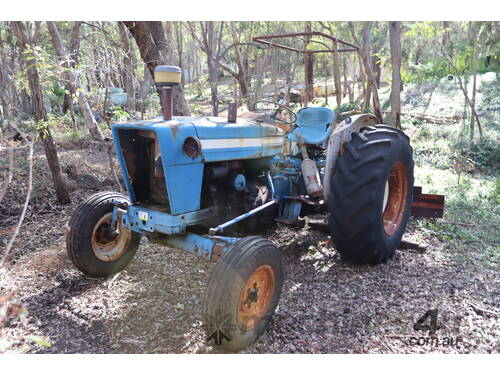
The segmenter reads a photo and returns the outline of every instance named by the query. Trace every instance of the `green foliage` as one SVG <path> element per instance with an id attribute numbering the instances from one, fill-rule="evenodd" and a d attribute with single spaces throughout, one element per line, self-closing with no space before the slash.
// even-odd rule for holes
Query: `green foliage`
<path id="1" fill-rule="evenodd" d="M 500 90 L 496 89 L 498 90 L 488 90 L 488 92 L 484 94 L 481 102 L 479 106 L 478 105 L 478 110 L 483 111 L 488 111 L 500 113 L 500 96 L 498 95 Z"/>
<path id="2" fill-rule="evenodd" d="M 444 219 L 419 219 L 412 222 L 425 241 L 439 241 L 461 262 L 468 262 L 480 267 L 495 268 L 500 260 L 497 229 L 500 225 L 500 181 L 493 167 L 493 163 L 499 166 L 498 158 L 499 152 L 495 140 L 491 138 L 468 149 L 468 144 L 457 142 L 459 130 L 456 125 L 435 125 L 423 123 L 419 125 L 415 133 L 411 138 L 415 162 L 415 184 L 422 186 L 425 192 L 445 195 L 445 204 Z M 484 169 L 483 165 L 489 165 L 488 169 Z M 415 129 L 413 125 L 408 126 Z"/>
<path id="3" fill-rule="evenodd" d="M 29 340 L 36 344 L 46 348 L 48 348 L 52 347 L 52 343 L 46 339 L 43 338 L 39 336 L 32 335 L 28 335 L 27 338 Z"/>
<path id="4" fill-rule="evenodd" d="M 428 81 L 434 79 L 439 79 L 446 76 L 452 72 L 451 70 L 444 60 L 436 60 L 432 59 L 427 61 L 423 63 L 415 64 L 411 62 L 408 63 L 408 69 L 402 68 L 401 74 L 401 78 L 404 83 L 420 83 Z"/>
<path id="5" fill-rule="evenodd" d="M 110 110 L 112 114 L 112 117 L 114 121 L 126 121 L 131 118 L 131 115 L 127 111 L 120 107 L 116 106 L 115 107 L 111 107 Z"/>
<path id="6" fill-rule="evenodd" d="M 44 121 L 41 121 L 36 124 L 36 129 L 39 135 L 42 139 L 50 136 L 49 130 L 48 127 L 48 123 Z"/>
<path id="7" fill-rule="evenodd" d="M 22 52 L 24 58 L 26 62 L 33 62 L 38 71 L 42 86 L 50 86 L 59 79 L 59 64 L 56 63 L 55 57 L 50 54 L 46 49 L 38 45 L 32 46 L 28 45 L 26 50 Z M 27 71 L 29 67 L 28 64 L 24 64 L 24 69 L 18 72 L 15 77 L 16 84 L 18 88 L 28 90 L 29 88 L 27 78 Z"/>
<path id="8" fill-rule="evenodd" d="M 500 142 L 489 139 L 483 141 L 473 145 L 470 151 L 470 158 L 475 162 L 477 166 L 481 168 L 484 172 L 493 174 L 494 173 L 498 173 L 500 170 Z"/>

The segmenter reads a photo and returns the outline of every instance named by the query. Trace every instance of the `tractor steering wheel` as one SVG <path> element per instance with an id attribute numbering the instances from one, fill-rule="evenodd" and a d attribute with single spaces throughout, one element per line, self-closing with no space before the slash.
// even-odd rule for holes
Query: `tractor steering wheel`
<path id="1" fill-rule="evenodd" d="M 297 117 L 294 111 L 288 107 L 276 102 L 271 101 L 267 100 L 260 100 L 255 102 L 253 106 L 253 111 L 260 112 L 268 114 L 273 121 L 277 120 L 283 123 L 293 125 L 296 121 Z"/>

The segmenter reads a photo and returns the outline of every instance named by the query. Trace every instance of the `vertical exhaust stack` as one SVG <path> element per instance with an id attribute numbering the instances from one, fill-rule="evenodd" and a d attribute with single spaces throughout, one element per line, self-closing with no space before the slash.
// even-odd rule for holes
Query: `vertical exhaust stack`
<path id="1" fill-rule="evenodd" d="M 181 69 L 176 66 L 172 66 L 160 65 L 155 68 L 154 73 L 154 77 L 157 87 L 161 88 L 161 100 L 163 103 L 163 116 L 165 121 L 168 121 L 172 119 L 173 105 L 173 100 L 172 91 L 174 86 L 178 85 L 181 81 Z"/>
<path id="2" fill-rule="evenodd" d="M 228 106 L 228 122 L 231 123 L 236 123 L 237 119 L 237 114 L 238 106 L 237 102 L 233 103 L 229 103 Z"/>

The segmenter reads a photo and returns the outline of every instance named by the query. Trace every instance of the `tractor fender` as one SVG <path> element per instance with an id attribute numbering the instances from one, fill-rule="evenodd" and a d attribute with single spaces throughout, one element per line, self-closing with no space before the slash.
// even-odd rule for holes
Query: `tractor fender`
<path id="1" fill-rule="evenodd" d="M 327 150 L 327 154 L 323 185 L 323 195 L 325 198 L 329 196 L 330 183 L 329 182 L 334 172 L 335 174 L 336 163 L 339 156 L 343 151 L 343 145 L 351 140 L 352 133 L 359 132 L 362 128 L 373 125 L 379 125 L 379 120 L 374 115 L 368 114 L 357 114 L 349 117 L 342 121 L 339 125 L 335 127 L 328 140 Z"/>

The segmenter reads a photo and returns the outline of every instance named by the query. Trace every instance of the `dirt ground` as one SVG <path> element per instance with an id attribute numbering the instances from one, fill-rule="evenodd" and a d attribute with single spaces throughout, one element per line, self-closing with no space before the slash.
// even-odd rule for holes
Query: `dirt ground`
<path id="1" fill-rule="evenodd" d="M 40 149 L 36 153 L 41 168 L 35 163 L 35 185 L 28 215 L 15 246 L 15 253 L 5 274 L 0 279 L 0 296 L 12 292 L 11 299 L 22 302 L 28 312 L 27 320 L 10 319 L 5 329 L 6 338 L 14 343 L 13 350 L 27 343 L 25 350 L 31 353 L 198 353 L 217 352 L 206 340 L 201 324 L 201 301 L 213 264 L 180 251 L 150 244 L 143 238 L 136 257 L 125 271 L 109 279 L 93 279 L 85 276 L 73 267 L 65 251 L 64 226 L 78 203 L 95 191 L 91 187 L 102 185 L 98 190 L 114 189 L 105 154 L 89 144 L 72 144 L 71 147 L 61 147 L 61 162 L 71 187 L 72 204 L 61 208 L 55 203 Z M 246 349 L 245 353 L 500 353 L 500 279 L 493 269 L 477 269 L 473 264 L 457 261 L 438 238 L 429 238 L 427 251 L 398 250 L 394 258 L 384 264 L 375 266 L 358 266 L 342 261 L 326 234 L 311 230 L 307 224 L 302 230 L 280 226 L 266 233 L 283 251 L 285 262 L 285 280 L 278 309 L 266 332 L 257 343 Z M 24 199 L 26 171 L 20 171 L 0 208 L 0 247 L 2 253 L 15 225 Z M 413 325 L 428 309 L 438 309 L 438 329 L 436 338 L 429 338 L 428 333 L 414 330 Z M 423 237 L 412 220 L 405 236 L 410 239 Z M 40 336 L 52 344 L 49 348 L 26 339 L 30 335 Z"/>

